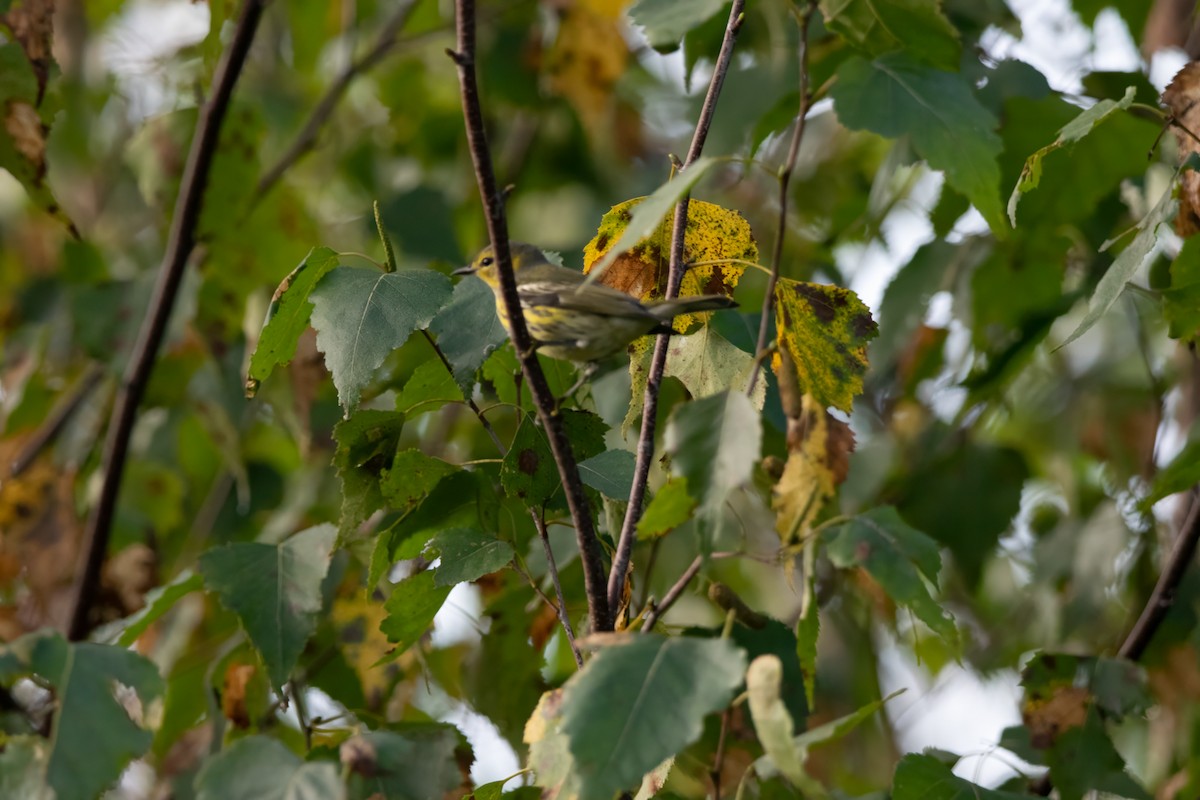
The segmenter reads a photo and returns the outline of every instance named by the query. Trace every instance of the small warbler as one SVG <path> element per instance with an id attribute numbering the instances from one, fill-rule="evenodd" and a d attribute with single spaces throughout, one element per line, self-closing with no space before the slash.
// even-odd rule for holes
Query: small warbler
<path id="1" fill-rule="evenodd" d="M 584 285 L 586 276 L 580 272 L 550 263 L 540 249 L 532 245 L 513 242 L 510 247 L 518 293 L 527 327 L 538 351 L 553 358 L 589 363 L 616 353 L 641 336 L 671 331 L 670 322 L 676 315 L 737 307 L 733 300 L 722 295 L 708 295 L 642 302 L 630 295 L 599 283 Z M 453 274 L 476 274 L 493 290 L 498 317 L 511 335 L 508 316 L 502 298 L 497 266 L 489 245 L 479 253 L 470 265 L 457 270 Z"/>

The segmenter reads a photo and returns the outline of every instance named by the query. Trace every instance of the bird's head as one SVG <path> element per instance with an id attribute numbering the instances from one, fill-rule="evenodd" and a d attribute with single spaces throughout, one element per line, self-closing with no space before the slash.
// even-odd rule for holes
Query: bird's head
<path id="1" fill-rule="evenodd" d="M 492 246 L 488 245 L 481 250 L 469 265 L 456 270 L 452 274 L 461 275 L 476 274 L 490 286 L 494 287 L 498 285 L 498 276 L 497 263 Z M 524 243 L 511 242 L 510 249 L 514 273 L 519 272 L 522 268 L 548 262 L 540 249 L 532 245 Z"/>

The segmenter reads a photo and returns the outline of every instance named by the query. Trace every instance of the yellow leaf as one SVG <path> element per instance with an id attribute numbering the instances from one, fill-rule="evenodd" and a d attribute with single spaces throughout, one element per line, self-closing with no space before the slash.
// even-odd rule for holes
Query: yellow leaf
<path id="1" fill-rule="evenodd" d="M 360 678 L 365 696 L 370 704 L 383 697 L 392 682 L 387 668 L 373 668 L 393 647 L 379 628 L 387 614 L 384 604 L 373 600 L 365 593 L 360 592 L 352 596 L 337 597 L 332 606 L 331 617 L 343 639 L 343 652 L 347 661 Z"/>
<path id="2" fill-rule="evenodd" d="M 629 58 L 629 49 L 619 26 L 620 8 L 612 8 L 617 3 L 590 0 L 576 3 L 561 17 L 557 38 L 547 54 L 546 69 L 549 90 L 567 99 L 579 116 L 585 129 L 592 134 L 610 129 L 615 106 L 614 89 L 618 79 L 624 74 Z"/>
<path id="3" fill-rule="evenodd" d="M 868 367 L 866 344 L 878 334 L 878 327 L 869 310 L 852 291 L 836 286 L 809 283 L 780 278 L 775 291 L 776 322 L 780 347 L 786 350 L 794 361 L 800 390 L 813 396 L 822 407 L 832 406 L 849 413 L 853 398 L 862 391 L 864 375 Z"/>

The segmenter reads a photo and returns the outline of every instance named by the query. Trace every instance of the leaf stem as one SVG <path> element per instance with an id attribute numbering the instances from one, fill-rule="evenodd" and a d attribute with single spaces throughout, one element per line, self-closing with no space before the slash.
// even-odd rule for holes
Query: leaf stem
<path id="1" fill-rule="evenodd" d="M 220 132 L 235 85 L 245 63 L 265 7 L 265 0 L 245 0 L 233 37 L 215 73 L 213 91 L 201 110 L 183 173 L 163 261 L 156 280 L 150 304 L 119 387 L 106 438 L 103 459 L 103 480 L 96 506 L 92 508 L 82 542 L 81 566 L 73 591 L 68 637 L 75 642 L 87 637 L 89 614 L 99 583 L 101 569 L 108 546 L 118 495 L 138 406 L 144 394 L 189 258 L 195 247 L 195 233 Z"/>
<path id="2" fill-rule="evenodd" d="M 810 22 L 815 9 L 815 3 L 810 0 L 799 18 L 800 33 L 799 58 L 800 103 L 785 164 L 778 174 L 779 187 L 777 228 L 773 248 L 770 276 L 764 297 L 753 366 L 747 383 L 746 394 L 752 397 L 762 366 L 762 359 L 756 356 L 766 351 L 773 312 L 775 291 L 778 281 L 787 227 L 788 191 L 806 128 L 806 121 L 811 102 L 809 79 L 808 35 Z"/>
<path id="3" fill-rule="evenodd" d="M 394 273 L 397 268 L 397 264 L 393 247 L 389 236 L 387 233 L 382 220 L 379 202 L 376 200 L 373 204 L 373 213 L 377 231 L 385 251 L 385 260 L 384 271 L 388 273 Z"/>
<path id="4" fill-rule="evenodd" d="M 636 525 L 640 518 L 647 488 L 649 471 L 653 461 L 659 394 L 665 368 L 670 332 L 658 335 L 653 354 L 644 395 L 642 422 L 636 453 L 635 471 L 628 505 L 609 576 L 607 600 L 609 607 L 616 608 L 620 602 L 636 536 Z M 683 169 L 687 168 L 699 159 L 710 128 L 719 95 L 730 66 L 733 47 L 744 20 L 745 0 L 733 1 L 722 43 Z M 686 225 L 690 196 L 689 192 L 677 203 L 673 220 L 669 274 L 665 298 L 677 297 L 685 270 L 683 256 Z"/>

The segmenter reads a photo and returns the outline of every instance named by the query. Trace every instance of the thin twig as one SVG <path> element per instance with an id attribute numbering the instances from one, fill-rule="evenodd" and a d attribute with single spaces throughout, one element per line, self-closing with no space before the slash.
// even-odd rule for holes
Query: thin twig
<path id="1" fill-rule="evenodd" d="M 583 657 L 575 639 L 575 635 L 568 614 L 554 554 L 550 542 L 547 528 L 543 514 L 533 513 L 531 508 L 531 514 L 543 545 L 544 551 L 557 599 L 557 612 L 577 665 L 582 669 L 583 665 Z"/>
<path id="2" fill-rule="evenodd" d="M 619 605 L 636 536 L 636 526 L 641 516 L 650 468 L 653 462 L 658 398 L 665 367 L 670 335 L 668 331 L 657 337 L 644 394 L 642 423 L 636 454 L 635 472 L 626 513 L 608 579 L 608 606 L 614 609 Z M 730 65 L 733 46 L 744 19 L 745 0 L 734 0 L 719 53 L 683 169 L 685 170 L 700 157 L 711 123 L 719 95 Z M 690 194 L 685 194 L 676 206 L 673 222 L 669 272 L 665 298 L 677 297 L 685 270 L 683 259 L 684 239 Z"/>
<path id="3" fill-rule="evenodd" d="M 1118 656 L 1136 661 L 1140 659 L 1174 602 L 1178 588 L 1195 555 L 1200 535 L 1200 489 L 1192 489 L 1190 509 L 1185 522 L 1178 535 L 1154 589 L 1141 614 L 1118 651 Z"/>
<path id="4" fill-rule="evenodd" d="M 332 82 L 310 115 L 305 125 L 292 144 L 279 159 L 260 179 L 255 192 L 255 201 L 264 197 L 290 167 L 315 147 L 321 129 L 332 115 L 342 96 L 354 78 L 378 64 L 397 43 L 399 33 L 407 22 L 416 4 L 416 0 L 408 0 L 396 9 L 380 31 L 371 48 L 363 56 L 348 63 Z"/>
<path id="5" fill-rule="evenodd" d="M 466 403 L 475 415 L 503 457 L 506 453 L 507 449 L 491 424 L 473 398 L 466 396 Z M 427 330 L 422 330 L 422 334 L 433 349 L 451 376 L 454 374 L 453 367 L 440 347 Z"/>
<path id="6" fill-rule="evenodd" d="M 676 582 L 668 591 L 661 602 L 648 612 L 642 627 L 643 634 L 651 632 L 659 618 L 669 610 L 679 598 L 699 571 L 703 563 L 703 556 L 697 556 Z"/>
<path id="7" fill-rule="evenodd" d="M 492 248 L 497 264 L 502 299 L 509 321 L 510 336 L 557 466 L 575 531 L 583 569 L 591 630 L 595 632 L 611 631 L 613 624 L 605 588 L 602 553 L 574 456 L 553 396 L 537 359 L 520 304 L 512 265 L 503 196 L 497 185 L 487 141 L 475 72 L 476 26 L 474 0 L 456 0 L 457 51 L 447 51 L 458 68 L 465 127 Z"/>
<path id="8" fill-rule="evenodd" d="M 713 800 L 721 800 L 721 787 L 724 753 L 730 720 L 732 712 L 732 706 L 725 709 L 722 715 L 717 746 L 712 767 L 709 772 L 713 785 Z"/>
<path id="9" fill-rule="evenodd" d="M 266 3 L 262 0 L 245 0 L 231 43 L 216 71 L 212 94 L 201 110 L 182 177 L 166 248 L 150 304 L 122 379 L 108 428 L 103 461 L 104 475 L 99 497 L 90 514 L 83 540 L 82 563 L 75 585 L 68 633 L 70 640 L 82 640 L 88 632 L 88 620 L 108 543 L 134 422 L 187 264 L 195 244 L 195 233 L 222 122 L 226 115 L 233 89 L 245 63 Z"/>
<path id="10" fill-rule="evenodd" d="M 811 102 L 809 79 L 807 39 L 810 21 L 815 9 L 815 2 L 808 2 L 800 18 L 799 64 L 800 103 L 786 161 L 778 176 L 779 187 L 777 228 L 773 247 L 771 270 L 763 302 L 754 360 L 746 391 L 747 396 L 752 396 L 760 373 L 763 360 L 761 356 L 766 350 L 774 304 L 775 289 L 778 281 L 787 226 L 787 213 L 790 181 L 793 174 L 806 128 L 806 121 Z"/>
<path id="11" fill-rule="evenodd" d="M 68 394 L 59 404 L 25 444 L 9 466 L 8 477 L 17 477 L 28 468 L 42 451 L 55 440 L 86 399 L 99 384 L 104 374 L 103 367 L 93 362 L 87 368 Z"/>

